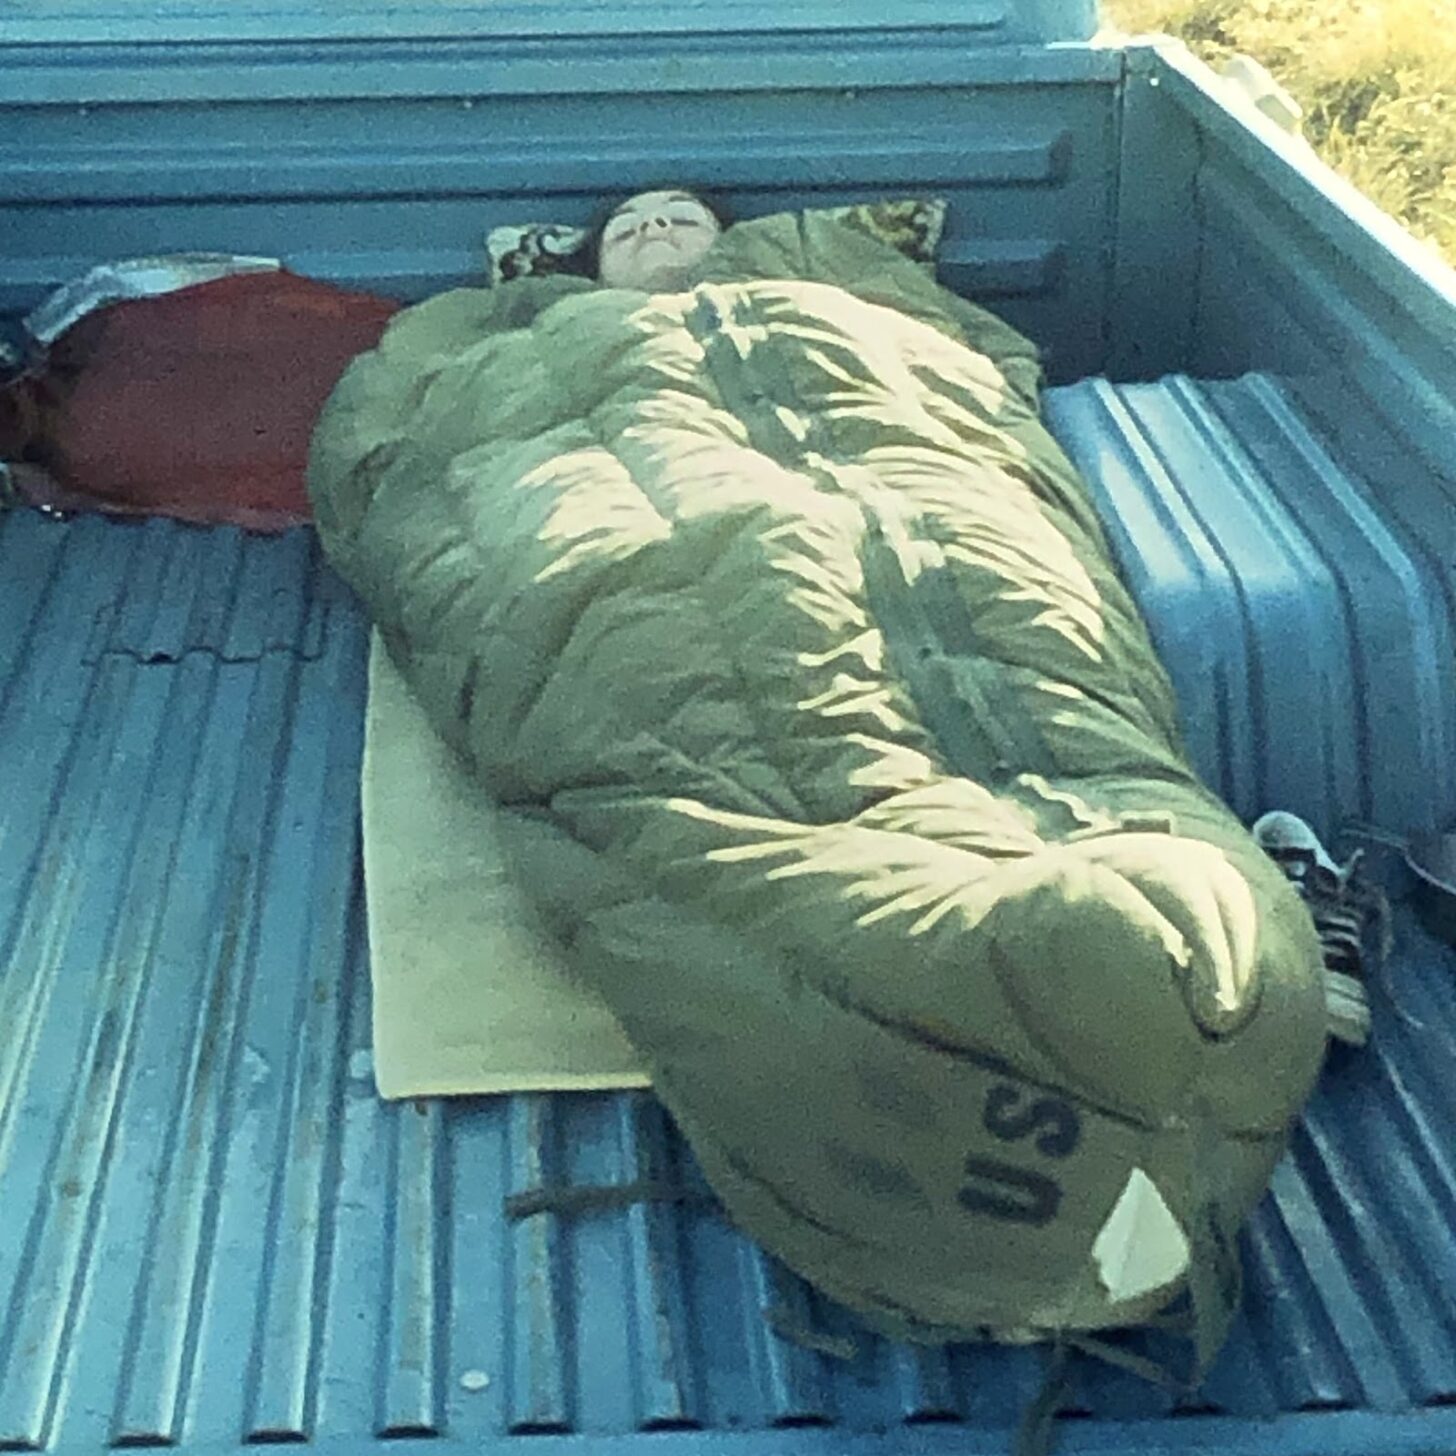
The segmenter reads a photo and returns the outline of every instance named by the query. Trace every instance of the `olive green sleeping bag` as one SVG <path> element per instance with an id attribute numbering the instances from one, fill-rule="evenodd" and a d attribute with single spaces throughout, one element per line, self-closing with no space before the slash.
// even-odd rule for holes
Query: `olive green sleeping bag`
<path id="1" fill-rule="evenodd" d="M 1039 420 L 1036 352 L 1023 337 L 847 223 L 787 214 L 736 224 L 716 242 L 699 287 L 656 297 L 560 276 L 445 294 L 404 312 L 340 382 L 316 430 L 308 478 L 327 555 L 363 598 L 437 730 L 467 758 L 483 791 L 510 810 L 512 860 L 580 978 L 613 1008 L 735 1222 L 815 1284 L 891 1334 L 925 1340 L 1019 1338 L 1143 1322 L 1179 1295 L 1204 1356 L 1217 1347 L 1238 1294 L 1233 1236 L 1264 1188 L 1320 1066 L 1325 1036 L 1320 947 L 1306 908 L 1230 811 L 1196 780 L 1179 740 L 1172 691 L 1074 470 Z"/>

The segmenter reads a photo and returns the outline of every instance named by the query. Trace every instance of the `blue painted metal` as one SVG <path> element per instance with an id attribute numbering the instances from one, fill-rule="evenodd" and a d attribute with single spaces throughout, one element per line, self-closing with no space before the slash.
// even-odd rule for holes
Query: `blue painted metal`
<path id="1" fill-rule="evenodd" d="M 545 1212 L 538 1217 L 515 1224 L 510 1231 L 512 1286 L 507 1304 L 511 1317 L 511 1338 L 507 1356 L 510 1371 L 509 1428 L 513 1434 L 567 1432 L 574 1427 L 565 1327 L 569 1316 L 565 1248 L 566 1234 L 560 1214 Z M 511 1099 L 510 1124 L 512 1191 L 519 1194 L 534 1188 L 563 1184 L 558 1128 L 550 1096 L 532 1095 Z"/>
<path id="2" fill-rule="evenodd" d="M 1089 381 L 1049 395 L 1048 416 L 1101 505 L 1114 548 L 1149 617 L 1157 644 L 1179 691 L 1189 749 L 1207 781 L 1248 819 L 1277 804 L 1304 815 L 1328 836 L 1347 818 L 1381 823 L 1397 833 L 1437 829 L 1456 817 L 1456 618 L 1426 537 L 1403 528 L 1306 419 L 1286 387 L 1265 374 L 1199 384 L 1182 375 L 1142 386 Z"/>
<path id="3" fill-rule="evenodd" d="M 1186 110 L 1169 102 L 1168 94 L 1148 76 L 1135 51 L 1124 80 L 1119 114 L 1119 153 L 1116 190 L 1117 222 L 1112 256 L 1113 288 L 1109 312 L 1102 322 L 1108 340 L 1106 374 L 1115 379 L 1153 379 L 1186 366 L 1194 345 L 1202 241 L 1196 189 L 1202 143 L 1199 126 Z"/>
<path id="4" fill-rule="evenodd" d="M 140 45 L 13 45 L 0 34 L 7 84 L 0 106 L 50 106 L 54 120 L 65 122 L 67 107 L 125 103 L 143 105 L 285 100 L 309 104 L 374 97 L 382 102 L 435 96 L 461 100 L 488 97 L 630 95 L 650 89 L 654 95 L 815 90 L 845 87 L 1004 85 L 1011 81 L 1060 85 L 1118 80 L 1123 73 L 1123 54 L 1114 48 L 1016 46 L 999 48 L 950 45 L 939 28 L 929 32 L 877 32 L 873 38 L 784 32 L 766 40 L 750 36 L 614 38 L 610 43 L 567 35 L 545 41 L 470 39 L 413 41 L 407 46 L 374 43 L 176 42 L 162 48 Z M 194 118 L 206 126 L 206 111 Z"/>
<path id="5" fill-rule="evenodd" d="M 350 783 L 357 767 L 359 727 L 340 706 L 361 702 L 361 627 L 350 617 L 333 631 L 331 657 L 308 664 L 268 644 L 251 659 L 226 656 L 232 635 L 191 638 L 171 661 L 118 641 L 97 652 L 95 624 L 120 602 L 167 603 L 166 557 L 191 554 L 202 568 L 238 559 L 240 537 L 162 527 L 53 526 L 24 516 L 4 523 L 6 562 L 49 561 L 51 578 L 21 610 L 29 630 L 10 640 L 2 739 L 25 747 L 22 793 L 7 806 L 0 1015 L 9 1032 L 0 1119 L 7 1234 L 0 1263 L 11 1312 L 0 1353 L 0 1440 L 29 1447 L 48 1443 L 75 1360 L 98 1360 L 113 1372 L 105 1401 L 85 1407 L 96 1439 L 171 1440 L 177 1433 L 212 1270 L 228 1266 L 219 1195 L 269 1190 L 268 1160 L 248 1156 L 246 1180 L 228 1180 L 224 1158 L 248 1148 L 237 1094 L 259 1076 L 290 1096 L 271 1116 L 287 1115 L 290 1153 L 273 1163 L 304 1196 L 279 1203 L 272 1226 L 298 1231 L 273 1257 L 293 1262 L 288 1298 L 297 1309 L 311 1282 L 307 1205 L 325 1163 L 317 1136 L 334 1079 L 325 1056 L 339 990 L 342 939 L 355 881 Z M 278 603 L 344 599 L 327 578 L 311 584 L 312 547 L 303 540 L 243 546 L 249 570 L 198 572 L 219 599 L 203 620 L 251 615 L 251 636 L 262 639 Z M 279 1305 L 240 1268 L 247 1320 Z M 279 818 L 282 804 L 306 805 L 308 818 Z M 262 596 L 250 589 L 270 561 L 275 569 Z M 325 981 L 298 973 L 312 964 L 329 968 Z M 253 1239 L 270 1203 L 253 1208 Z"/>
<path id="6" fill-rule="evenodd" d="M 377 1432 L 390 1437 L 436 1433 L 442 1422 L 444 1333 L 434 1313 L 440 1305 L 444 1232 L 443 1203 L 443 1164 L 446 1154 L 442 1106 L 437 1102 L 411 1106 L 409 1114 L 394 1120 L 390 1184 L 394 1191 L 389 1208 L 387 1294 L 388 1318 L 379 1354 Z"/>
<path id="7" fill-rule="evenodd" d="M 1173 176 L 1197 227 L 1190 239 L 1192 294 L 1197 306 L 1188 349 L 1172 366 L 1202 378 L 1261 370 L 1287 376 L 1307 410 L 1351 452 L 1358 452 L 1397 483 L 1408 473 L 1413 453 L 1443 488 L 1447 515 L 1456 471 L 1451 442 L 1456 436 L 1456 272 L 1318 159 L 1302 140 L 1288 136 L 1225 88 L 1208 68 L 1178 45 L 1129 50 L 1124 129 L 1127 136 L 1175 137 L 1192 126 L 1197 142 L 1190 196 L 1187 157 L 1176 162 Z M 1157 298 L 1170 306 L 1189 296 L 1190 264 L 1177 273 L 1178 292 L 1158 287 Z M 1124 177 L 1123 194 L 1143 195 L 1143 183 Z"/>
<path id="8" fill-rule="evenodd" d="M 594 1215 L 505 1218 L 505 1197 L 550 1183 L 703 1182 L 657 1102 L 643 1094 L 380 1103 L 373 1093 L 357 841 L 366 625 L 303 531 L 268 540 L 217 529 L 0 518 L 0 568 L 22 589 L 0 598 L 0 750 L 16 769 L 0 835 L 0 1175 L 0 1448 L 68 1451 L 119 1443 L 228 1451 L 253 1440 L 407 1452 L 557 1448 L 590 1436 L 593 1449 L 753 1453 L 1001 1451 L 1041 1376 L 1037 1352 L 968 1347 L 927 1352 L 880 1342 L 695 1205 L 653 1204 Z M 1363 653 L 1398 671 L 1421 570 L 1373 514 L 1283 389 L 1260 376 L 1222 383 L 1084 384 L 1049 395 L 1048 418 L 1084 469 L 1172 669 L 1216 781 L 1302 808 L 1418 762 L 1429 701 L 1354 729 L 1364 710 L 1343 696 Z M 1405 1019 L 1378 997 L 1374 1049 L 1336 1061 L 1244 1242 L 1250 1293 L 1233 1339 L 1200 1398 L 1180 1409 L 1123 1372 L 1079 1367 L 1064 1450 L 1413 1451 L 1456 1441 L 1456 1160 L 1447 1131 L 1456 1114 L 1447 1068 L 1456 1008 L 1456 959 L 1399 910 L 1392 979 Z M 1293 690 L 1323 734 L 1273 729 Z M 786 1342 L 769 1328 L 769 1312 L 845 1358 Z M 1298 652 L 1320 687 L 1287 689 L 1283 663 Z M 1309 505 L 1315 480 L 1335 481 L 1321 515 Z M 1325 613 L 1344 614 L 1342 631 L 1318 634 Z"/>
<path id="9" fill-rule="evenodd" d="M 365 0 L 342 0 L 327 7 L 308 9 L 274 0 L 162 0 L 144 10 L 113 0 L 11 0 L 6 13 L 6 39 L 16 43 L 94 44 L 124 42 L 227 41 L 266 39 L 313 40 L 346 38 L 399 39 L 469 36 L 550 37 L 565 33 L 607 38 L 621 35 L 887 31 L 935 28 L 954 32 L 971 43 L 992 44 L 1086 40 L 1096 29 L 1096 0 L 899 0 L 892 16 L 870 0 L 802 0 L 791 8 L 753 0 L 510 0 L 489 4 L 468 0 L 445 7 L 416 0 L 395 0 L 387 6 Z"/>
<path id="10" fill-rule="evenodd" d="M 1147 84 L 1158 80 L 1171 105 L 1185 112 L 1204 132 L 1210 164 L 1244 167 L 1252 184 L 1247 201 L 1271 192 L 1282 215 L 1274 220 L 1282 230 L 1301 222 L 1309 231 L 1307 242 L 1322 240 L 1332 251 L 1319 282 L 1326 288 L 1334 281 L 1373 287 L 1420 322 L 1426 331 L 1450 345 L 1456 337 L 1456 275 L 1435 250 L 1417 241 L 1407 230 L 1322 162 L 1303 140 L 1285 133 L 1253 107 L 1222 87 L 1212 71 L 1178 44 L 1133 49 L 1128 52 L 1130 70 Z"/>
<path id="11" fill-rule="evenodd" d="M 280 256 L 293 270 L 411 299 L 482 280 L 484 234 L 494 225 L 525 220 L 584 221 L 606 196 L 671 181 L 713 187 L 740 216 L 896 194 L 944 196 L 950 205 L 942 275 L 952 288 L 987 299 L 1046 346 L 1052 377 L 1064 381 L 1103 369 L 1117 166 L 1116 104 L 1123 66 L 1118 52 L 1091 47 L 970 47 L 950 29 L 910 37 L 890 32 L 868 41 L 797 36 L 700 42 L 618 41 L 577 50 L 567 43 L 433 42 L 407 51 L 371 44 L 298 53 L 286 47 L 196 47 L 111 49 L 102 57 L 83 47 L 0 50 L 8 85 L 0 102 L 0 202 L 7 214 L 0 254 L 0 314 L 22 314 L 58 285 L 105 259 L 186 248 Z"/>
<path id="12" fill-rule="evenodd" d="M 654 1099 L 638 1094 L 383 1104 L 374 1096 L 357 832 L 366 625 L 304 531 L 270 539 L 157 523 L 55 522 L 0 516 L 0 1065 L 0 1449 L 87 1451 L 117 1444 L 231 1452 L 256 1441 L 434 1456 L 532 1449 L 677 1456 L 999 1452 L 1043 1375 L 1036 1351 L 902 1348 L 869 1337 L 724 1225 L 687 1204 L 507 1220 L 506 1197 L 544 1184 L 703 1179 Z M 298 270 L 414 296 L 476 278 L 483 230 L 524 214 L 582 218 L 603 191 L 675 178 L 716 185 L 743 214 L 907 189 L 950 197 L 944 279 L 988 300 L 1047 345 L 1056 380 L 1107 374 L 1048 395 L 1048 418 L 1085 475 L 1178 687 L 1192 749 L 1207 778 L 1246 814 L 1280 802 L 1328 828 L 1351 812 L 1406 830 L 1456 819 L 1455 287 L 1451 278 L 1175 49 L 1026 44 L 1091 34 L 1091 1 L 901 5 L 890 28 L 859 3 L 781 9 L 758 4 L 706 6 L 572 6 L 577 39 L 550 35 L 558 7 L 509 5 L 412 9 L 242 7 L 138 10 L 79 3 L 11 6 L 0 42 L 0 313 L 13 315 L 97 259 L 188 246 L 280 253 Z M 1378 994 L 1373 1049 L 1336 1060 L 1244 1242 L 1249 1295 L 1228 1347 L 1199 1398 L 1181 1407 L 1120 1371 L 1079 1366 L 1062 1450 L 1372 1453 L 1456 1450 L 1456 1097 L 1449 1076 L 1456 960 L 1398 906 L 1391 978 L 1403 1015 Z M 783 1342 L 769 1312 L 847 1358 Z"/>

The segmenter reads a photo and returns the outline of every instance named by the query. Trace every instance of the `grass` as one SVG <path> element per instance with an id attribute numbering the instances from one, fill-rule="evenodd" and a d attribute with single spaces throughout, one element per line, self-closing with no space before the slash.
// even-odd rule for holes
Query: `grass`
<path id="1" fill-rule="evenodd" d="M 1304 135 L 1328 162 L 1418 237 L 1456 264 L 1456 13 L 1452 0 L 1103 0 L 1104 22 L 1133 33 L 1164 32 L 1178 36 L 1215 67 L 1236 52 L 1261 60 L 1305 110 Z"/>

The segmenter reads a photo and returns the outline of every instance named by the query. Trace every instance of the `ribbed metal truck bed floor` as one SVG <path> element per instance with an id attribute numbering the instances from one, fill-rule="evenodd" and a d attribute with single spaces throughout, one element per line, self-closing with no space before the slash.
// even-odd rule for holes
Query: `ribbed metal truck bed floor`
<path id="1" fill-rule="evenodd" d="M 306 531 L 272 539 L 160 523 L 57 522 L 17 511 L 0 524 L 0 1449 L 78 1451 L 118 1444 L 215 1451 L 263 1441 L 481 1452 L 531 1451 L 813 1453 L 999 1451 L 1043 1377 L 1037 1352 L 972 1348 L 929 1353 L 867 1340 L 850 1360 L 779 1340 L 762 1316 L 785 1305 L 837 1347 L 846 1323 L 712 1217 L 665 1203 L 578 1219 L 549 1213 L 508 1223 L 504 1198 L 541 1182 L 698 1176 L 656 1103 L 646 1095 L 542 1096 L 383 1105 L 373 1093 L 357 823 L 367 624 Z M 1446 711 L 1403 690 L 1383 611 L 1418 611 L 1422 566 L 1393 537 L 1373 545 L 1356 496 L 1271 382 L 1255 378 L 1206 386 L 1177 378 L 1123 389 L 1092 381 L 1050 395 L 1049 415 L 1115 520 L 1110 530 L 1179 684 L 1193 748 L 1210 779 L 1244 813 L 1266 800 L 1313 812 L 1353 774 L 1381 793 L 1420 794 L 1423 765 L 1382 756 L 1371 674 L 1407 718 Z M 1456 1086 L 1450 1078 L 1456 959 L 1400 908 L 1392 980 L 1411 1025 L 1378 994 L 1374 1046 L 1338 1056 L 1244 1242 L 1248 1276 L 1245 1316 L 1199 1401 L 1175 1413 L 1156 1389 L 1099 1364 L 1079 1364 L 1061 1449 L 1364 1453 L 1456 1448 Z M 1281 685 L 1278 658 L 1309 609 L 1318 692 Z M 1270 627 L 1258 602 L 1280 600 L 1278 573 L 1309 585 Z M 1331 495 L 1305 515 L 1291 493 L 1302 467 Z M 1343 634 L 1318 632 L 1318 593 L 1335 593 Z M 1243 551 L 1229 544 L 1239 510 L 1264 522 Z M 1201 501 L 1187 462 L 1217 477 Z M 1182 565 L 1160 565 L 1150 531 Z"/>

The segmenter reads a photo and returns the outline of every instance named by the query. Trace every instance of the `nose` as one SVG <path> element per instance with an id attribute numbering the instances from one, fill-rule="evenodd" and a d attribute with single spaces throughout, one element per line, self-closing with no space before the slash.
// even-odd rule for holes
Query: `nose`
<path id="1" fill-rule="evenodd" d="M 669 220 L 664 216 L 656 214 L 645 221 L 642 229 L 644 233 L 651 233 L 655 231 L 667 231 L 670 226 Z"/>

